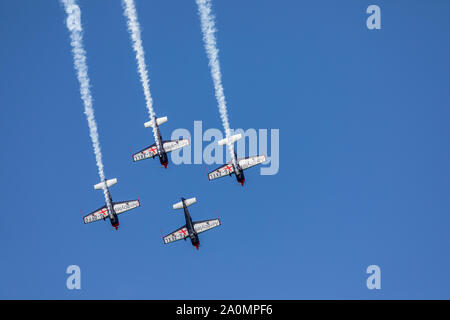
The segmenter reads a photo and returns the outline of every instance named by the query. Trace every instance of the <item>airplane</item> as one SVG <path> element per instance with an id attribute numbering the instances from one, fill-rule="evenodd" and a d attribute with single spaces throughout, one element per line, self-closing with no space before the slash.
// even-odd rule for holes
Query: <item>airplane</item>
<path id="1" fill-rule="evenodd" d="M 244 187 L 245 177 L 243 171 L 249 168 L 268 161 L 265 155 L 252 156 L 238 159 L 235 151 L 236 164 L 231 161 L 209 173 L 208 174 L 208 178 L 210 181 L 215 179 L 229 175 L 230 176 L 234 173 L 238 182 Z M 242 134 L 237 134 L 224 139 L 218 141 L 218 145 L 223 145 L 228 143 L 233 143 L 242 138 Z"/>
<path id="2" fill-rule="evenodd" d="M 195 197 L 187 199 L 181 198 L 182 201 L 177 203 L 173 205 L 173 210 L 180 209 L 184 209 L 186 224 L 175 231 L 163 237 L 163 241 L 165 244 L 173 242 L 182 239 L 186 240 L 187 237 L 189 237 L 193 246 L 198 250 L 200 243 L 198 235 L 200 233 L 221 225 L 220 218 L 215 219 L 193 222 L 187 207 L 197 202 Z"/>
<path id="3" fill-rule="evenodd" d="M 159 128 L 159 124 L 160 125 L 168 121 L 168 117 L 155 118 L 157 135 L 157 141 L 153 144 L 146 148 L 134 154 L 133 155 L 133 160 L 134 162 L 142 160 L 149 158 L 155 158 L 155 155 L 159 157 L 161 165 L 167 168 L 168 161 L 167 152 L 170 152 L 188 145 L 190 144 L 189 139 L 185 139 L 171 140 L 163 141 Z M 153 127 L 153 120 L 152 120 L 145 123 L 144 125 L 146 128 Z"/>
<path id="4" fill-rule="evenodd" d="M 86 224 L 100 220 L 106 220 L 106 218 L 109 218 L 112 226 L 117 230 L 119 225 L 118 214 L 125 212 L 140 206 L 140 200 L 134 200 L 117 202 L 113 202 L 109 189 L 109 188 L 117 183 L 117 179 L 115 177 L 114 179 L 106 180 L 93 186 L 95 190 L 103 190 L 104 186 L 106 189 L 106 194 L 109 200 L 104 206 L 92 212 L 84 217 L 83 218 L 84 223 Z"/>

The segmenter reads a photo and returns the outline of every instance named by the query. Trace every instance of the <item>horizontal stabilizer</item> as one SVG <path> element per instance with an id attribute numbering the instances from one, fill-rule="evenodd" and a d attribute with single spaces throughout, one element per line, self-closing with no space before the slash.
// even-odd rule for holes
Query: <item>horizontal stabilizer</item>
<path id="1" fill-rule="evenodd" d="M 95 190 L 99 190 L 103 189 L 103 188 L 106 183 L 106 187 L 110 187 L 116 184 L 117 182 L 117 178 L 112 179 L 106 180 L 103 182 L 101 182 L 93 186 Z"/>
<path id="2" fill-rule="evenodd" d="M 186 206 L 189 206 L 195 203 L 196 203 L 196 199 L 194 196 L 193 198 L 185 199 L 184 202 Z M 183 207 L 183 201 L 181 201 L 173 205 L 173 209 L 175 210 L 178 209 L 182 209 Z"/>
<path id="3" fill-rule="evenodd" d="M 165 117 L 157 118 L 156 117 L 156 122 L 157 126 L 158 126 L 168 121 L 168 117 L 166 115 Z M 146 128 L 153 127 L 153 121 L 152 120 L 145 123 L 144 124 L 144 125 Z"/>
<path id="4" fill-rule="evenodd" d="M 231 136 L 218 141 L 218 144 L 221 146 L 229 143 L 233 143 L 241 139 L 242 138 L 242 134 L 238 134 Z"/>

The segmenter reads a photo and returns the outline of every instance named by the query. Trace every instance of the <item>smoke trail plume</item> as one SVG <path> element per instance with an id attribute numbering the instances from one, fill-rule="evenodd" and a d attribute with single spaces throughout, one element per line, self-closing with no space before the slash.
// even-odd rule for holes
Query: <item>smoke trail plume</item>
<path id="1" fill-rule="evenodd" d="M 97 126 L 95 119 L 91 93 L 90 90 L 90 82 L 88 74 L 88 69 L 86 61 L 86 52 L 83 45 L 83 33 L 81 21 L 81 11 L 75 0 L 62 0 L 67 16 L 66 25 L 70 32 L 72 50 L 74 61 L 74 66 L 80 86 L 81 97 L 84 104 L 84 112 L 87 118 L 91 138 L 97 165 L 100 181 L 105 181 L 105 177 Z M 110 199 L 108 196 L 106 186 L 104 186 L 103 189 L 106 203 L 110 212 L 112 207 Z"/>
<path id="2" fill-rule="evenodd" d="M 153 107 L 153 100 L 150 91 L 149 80 L 146 63 L 145 62 L 145 54 L 142 43 L 141 36 L 140 26 L 138 21 L 137 12 L 135 7 L 134 0 L 122 0 L 122 4 L 124 9 L 124 14 L 127 20 L 127 24 L 133 46 L 136 56 L 138 71 L 142 85 L 146 102 L 146 105 L 150 119 L 153 123 L 153 133 L 155 141 L 157 145 L 158 150 L 161 149 L 156 128 L 156 122 L 155 115 Z"/>
<path id="3" fill-rule="evenodd" d="M 228 118 L 226 102 L 222 82 L 222 77 L 220 67 L 217 44 L 215 34 L 216 30 L 215 26 L 214 17 L 212 13 L 210 0 L 196 0 L 197 5 L 200 18 L 204 44 L 207 54 L 211 71 L 211 75 L 213 79 L 216 99 L 218 103 L 218 107 L 227 140 L 230 136 L 230 127 Z M 236 163 L 236 158 L 234 152 L 234 148 L 232 143 L 228 142 L 227 144 L 231 159 L 234 165 Z"/>

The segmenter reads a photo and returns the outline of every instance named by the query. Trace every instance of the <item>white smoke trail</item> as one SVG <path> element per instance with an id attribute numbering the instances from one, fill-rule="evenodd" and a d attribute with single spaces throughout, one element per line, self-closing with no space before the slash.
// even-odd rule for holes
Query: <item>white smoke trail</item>
<path id="1" fill-rule="evenodd" d="M 145 54 L 142 43 L 141 36 L 140 26 L 138 21 L 137 12 L 135 7 L 134 0 L 122 0 L 122 4 L 124 9 L 124 14 L 127 19 L 127 24 L 134 50 L 136 54 L 136 58 L 138 70 L 143 89 L 149 116 L 153 124 L 153 133 L 155 141 L 157 145 L 158 150 L 162 150 L 159 142 L 158 135 L 156 128 L 156 122 L 155 115 L 153 107 L 153 100 L 150 91 L 149 80 L 146 63 L 145 62 Z"/>
<path id="2" fill-rule="evenodd" d="M 213 79 L 216 99 L 218 103 L 218 107 L 227 140 L 230 136 L 230 127 L 228 118 L 226 102 L 222 82 L 222 77 L 220 67 L 217 44 L 215 34 L 216 30 L 215 26 L 214 17 L 212 13 L 210 0 L 196 0 L 201 23 L 204 44 L 207 54 L 211 71 L 211 75 Z M 232 143 L 228 142 L 227 144 L 232 162 L 236 165 L 236 158 L 234 152 L 234 147 Z"/>
<path id="3" fill-rule="evenodd" d="M 67 16 L 66 25 L 70 32 L 72 50 L 74 61 L 74 66 L 80 86 L 80 91 L 84 106 L 84 112 L 87 118 L 91 138 L 97 165 L 100 181 L 105 181 L 105 177 L 97 126 L 95 119 L 91 93 L 90 90 L 90 82 L 88 74 L 88 69 L 86 61 L 86 51 L 84 50 L 82 33 L 83 33 L 81 21 L 81 11 L 75 0 L 62 0 Z M 104 186 L 103 189 L 106 203 L 110 212 L 112 207 L 110 199 L 108 196 L 106 186 Z"/>

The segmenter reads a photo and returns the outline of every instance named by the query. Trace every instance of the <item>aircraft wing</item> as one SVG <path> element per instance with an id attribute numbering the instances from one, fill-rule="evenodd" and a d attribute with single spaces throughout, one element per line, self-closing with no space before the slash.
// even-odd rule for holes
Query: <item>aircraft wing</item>
<path id="1" fill-rule="evenodd" d="M 193 222 L 193 227 L 196 232 L 199 233 L 206 231 L 210 229 L 218 226 L 221 225 L 220 219 L 217 218 L 217 219 L 208 220 Z"/>
<path id="2" fill-rule="evenodd" d="M 266 162 L 267 159 L 265 155 L 258 155 L 260 156 L 255 156 L 244 158 L 239 159 L 237 160 L 242 170 L 244 170 L 262 163 Z"/>
<path id="3" fill-rule="evenodd" d="M 231 162 L 209 173 L 208 172 L 208 176 L 209 180 L 212 180 L 229 175 L 234 172 L 234 168 Z"/>
<path id="4" fill-rule="evenodd" d="M 108 211 L 107 207 L 106 205 L 92 212 L 84 217 L 83 216 L 83 220 L 85 224 L 93 222 L 107 218 L 109 214 Z"/>
<path id="5" fill-rule="evenodd" d="M 186 238 L 189 236 L 188 230 L 187 229 L 185 224 L 184 226 L 183 226 L 175 231 L 163 237 L 163 240 L 165 244 L 169 243 Z"/>
<path id="6" fill-rule="evenodd" d="M 113 205 L 114 210 L 116 214 L 120 214 L 127 211 L 131 210 L 140 206 L 140 204 L 139 200 L 130 200 L 128 201 L 114 202 Z"/>
<path id="7" fill-rule="evenodd" d="M 134 162 L 156 156 L 158 153 L 156 145 L 156 143 L 155 143 L 150 146 L 134 154 L 133 155 L 133 160 Z"/>
<path id="8" fill-rule="evenodd" d="M 170 152 L 183 147 L 189 145 L 189 139 L 177 139 L 179 140 L 175 140 L 163 141 L 163 148 L 165 152 Z"/>

